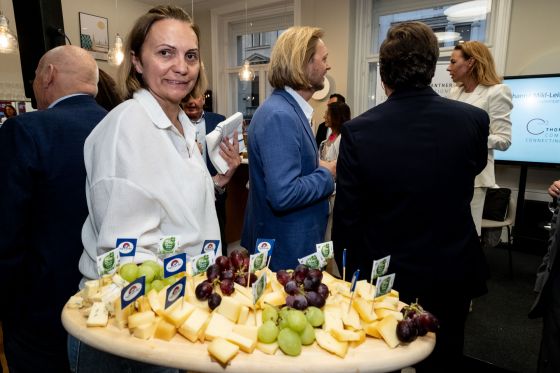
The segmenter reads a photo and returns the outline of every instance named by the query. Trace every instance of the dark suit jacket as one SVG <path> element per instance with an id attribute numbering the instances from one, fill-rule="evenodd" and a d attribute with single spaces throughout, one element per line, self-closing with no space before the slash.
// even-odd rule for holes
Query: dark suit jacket
<path id="1" fill-rule="evenodd" d="M 419 295 L 444 289 L 478 295 L 485 291 L 486 266 L 470 211 L 475 176 L 486 166 L 489 116 L 483 111 L 470 105 L 440 97 L 430 88 L 396 91 L 385 102 L 359 116 L 342 127 L 342 136 L 337 166 L 337 190 L 334 210 L 333 239 L 338 264 L 341 264 L 342 249 L 347 248 L 347 278 L 357 267 L 368 281 L 373 260 L 391 254 L 389 273 L 396 273 L 395 290 Z"/>
<path id="2" fill-rule="evenodd" d="M 45 344 L 42 348 L 49 350 L 58 347 L 65 347 L 66 334 L 60 322 L 60 314 L 65 303 L 77 290 L 81 277 L 77 266 L 83 250 L 81 235 L 82 226 L 88 214 L 85 193 L 86 174 L 83 155 L 83 148 L 86 137 L 107 112 L 90 95 L 80 95 L 65 99 L 50 109 L 23 114 L 9 119 L 0 129 L 0 281 L 3 291 L 0 308 L 6 329 L 25 329 L 30 338 L 41 330 L 48 338 L 40 338 L 35 342 Z M 31 356 L 29 363 L 35 362 L 41 366 L 41 356 Z M 48 371 L 47 366 L 43 366 L 43 371 Z M 9 296 L 5 297 L 5 291 L 9 291 Z"/>
<path id="3" fill-rule="evenodd" d="M 257 238 L 269 238 L 276 239 L 275 247 L 270 266 L 272 270 L 295 268 L 298 263 L 297 259 L 317 251 L 315 244 L 323 242 L 329 210 L 327 197 L 332 193 L 334 186 L 333 178 L 327 169 L 319 166 L 317 149 L 311 127 L 303 112 L 293 97 L 283 89 L 276 89 L 256 111 L 249 127 L 249 138 L 248 143 L 250 188 L 245 217 L 241 245 L 253 252 Z"/>

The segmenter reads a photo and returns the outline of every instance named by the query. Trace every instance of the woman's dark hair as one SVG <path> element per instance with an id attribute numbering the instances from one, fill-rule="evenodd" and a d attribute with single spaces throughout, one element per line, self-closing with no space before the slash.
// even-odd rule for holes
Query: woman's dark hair
<path id="1" fill-rule="evenodd" d="M 108 74 L 104 70 L 99 69 L 98 93 L 95 98 L 98 104 L 103 107 L 108 111 L 112 110 L 115 107 L 120 104 L 123 100 L 119 93 L 117 89 L 115 80 Z"/>
<path id="2" fill-rule="evenodd" d="M 328 104 L 327 107 L 330 123 L 330 127 L 333 132 L 339 133 L 341 128 L 343 124 L 351 119 L 351 112 L 349 106 L 343 102 L 338 101 Z"/>
<path id="3" fill-rule="evenodd" d="M 401 88 L 419 88 L 428 86 L 433 78 L 439 54 L 438 41 L 433 31 L 426 24 L 419 22 L 403 22 L 390 28 L 385 39 L 380 48 L 380 74 L 383 84 L 392 89 L 397 90 Z"/>

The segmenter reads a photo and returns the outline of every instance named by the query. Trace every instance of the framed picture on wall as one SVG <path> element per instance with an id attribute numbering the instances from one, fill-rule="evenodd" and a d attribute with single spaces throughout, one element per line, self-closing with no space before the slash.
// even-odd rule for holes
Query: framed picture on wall
<path id="1" fill-rule="evenodd" d="M 109 50 L 109 43 L 108 22 L 107 18 L 79 12 L 80 42 L 81 47 L 89 51 L 95 59 L 107 61 L 107 54 Z"/>

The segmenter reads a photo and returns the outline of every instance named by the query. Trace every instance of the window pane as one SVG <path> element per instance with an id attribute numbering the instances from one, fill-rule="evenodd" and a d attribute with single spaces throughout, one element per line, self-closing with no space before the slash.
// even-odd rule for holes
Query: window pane
<path id="1" fill-rule="evenodd" d="M 275 31 L 262 32 L 245 35 L 238 35 L 236 39 L 237 62 L 237 66 L 241 66 L 245 60 L 249 60 L 251 65 L 262 64 L 268 64 L 270 60 L 270 54 L 273 46 L 279 36 L 284 30 L 273 30 Z"/>
<path id="2" fill-rule="evenodd" d="M 436 0 L 433 7 L 426 8 L 380 15 L 380 9 L 386 8 L 386 4 L 387 0 L 376 0 L 373 8 L 374 20 L 374 24 L 378 25 L 378 32 L 377 37 L 373 39 L 373 53 L 378 53 L 380 45 L 385 38 L 388 30 L 393 25 L 407 21 L 420 21 L 425 23 L 433 29 L 440 41 L 440 47 L 448 47 L 456 45 L 461 41 L 478 40 L 476 41 L 487 42 L 487 25 L 490 18 L 491 0 L 462 3 L 452 5 L 438 6 Z M 480 9 L 471 4 L 477 4 L 481 6 Z"/>
<path id="3" fill-rule="evenodd" d="M 259 105 L 259 86 L 260 76 L 259 72 L 255 72 L 255 79 L 248 82 L 240 81 L 237 73 L 230 73 L 230 83 L 232 87 L 238 87 L 235 91 L 235 96 L 232 101 L 235 103 L 234 111 L 238 111 L 242 113 L 245 119 L 251 119 L 255 111 Z"/>

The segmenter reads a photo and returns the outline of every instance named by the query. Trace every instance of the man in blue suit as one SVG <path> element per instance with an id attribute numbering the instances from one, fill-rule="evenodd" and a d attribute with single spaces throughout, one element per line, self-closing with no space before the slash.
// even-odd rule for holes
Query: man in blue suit
<path id="1" fill-rule="evenodd" d="M 337 191 L 334 209 L 333 238 L 335 247 L 347 249 L 347 274 L 360 267 L 362 273 L 370 274 L 373 260 L 391 255 L 389 273 L 396 273 L 395 289 L 399 291 L 401 300 L 408 303 L 416 300 L 439 319 L 440 327 L 432 355 L 416 368 L 416 372 L 461 372 L 464 328 L 470 300 L 486 291 L 486 264 L 470 211 L 474 178 L 486 166 L 489 119 L 487 113 L 475 107 L 440 97 L 429 85 L 434 74 L 439 54 L 438 39 L 428 26 L 419 22 L 406 22 L 391 27 L 380 49 L 380 76 L 389 99 L 343 125 L 337 168 Z M 338 250 L 337 262 L 342 258 Z"/>
<path id="2" fill-rule="evenodd" d="M 225 120 L 225 116 L 211 112 L 204 111 L 205 96 L 195 97 L 188 95 L 182 107 L 192 123 L 196 128 L 196 140 L 207 166 L 209 172 L 211 176 L 215 176 L 217 171 L 210 160 L 206 143 L 205 136 L 214 130 L 219 123 Z M 226 203 L 227 193 L 225 188 L 221 188 L 215 185 L 215 189 L 216 199 L 215 204 L 220 230 L 220 237 L 222 248 L 222 253 L 227 256 L 226 223 Z M 212 236 L 207 239 L 214 239 Z"/>
<path id="3" fill-rule="evenodd" d="M 277 41 L 271 54 L 269 82 L 275 89 L 269 98 L 258 108 L 253 117 L 248 132 L 249 175 L 250 181 L 249 197 L 246 209 L 241 245 L 252 251 L 257 238 L 274 238 L 276 242 L 270 266 L 271 270 L 294 268 L 298 263 L 298 259 L 316 251 L 315 244 L 323 242 L 329 211 L 327 196 L 333 193 L 336 162 L 319 161 L 317 148 L 311 125 L 313 109 L 307 102 L 315 92 L 323 88 L 324 77 L 330 68 L 327 62 L 327 49 L 321 38 L 323 34 L 320 29 L 309 27 L 292 27 L 284 32 Z"/>
<path id="4" fill-rule="evenodd" d="M 85 195 L 85 171 L 83 155 L 83 146 L 86 138 L 94 127 L 105 115 L 107 111 L 96 103 L 94 97 L 97 92 L 98 70 L 95 60 L 83 49 L 73 46 L 61 46 L 48 51 L 39 61 L 33 85 L 39 111 L 23 114 L 7 120 L 0 130 L 0 281 L 3 285 L 0 309 L 4 332 L 5 352 L 10 372 L 69 372 L 66 343 L 67 335 L 60 321 L 60 314 L 68 298 L 76 292 L 81 278 L 77 265 L 83 249 L 81 238 L 81 228 L 88 214 Z"/>

